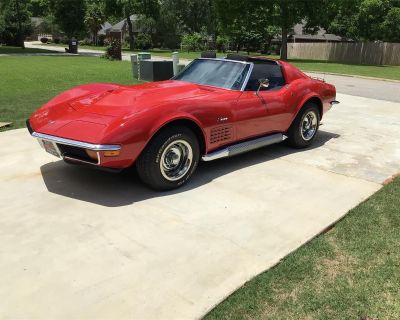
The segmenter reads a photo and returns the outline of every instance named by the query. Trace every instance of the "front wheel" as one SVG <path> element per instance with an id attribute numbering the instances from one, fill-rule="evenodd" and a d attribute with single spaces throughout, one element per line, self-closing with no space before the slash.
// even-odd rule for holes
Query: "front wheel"
<path id="1" fill-rule="evenodd" d="M 296 148 L 304 148 L 309 146 L 314 140 L 319 128 L 320 120 L 320 113 L 318 107 L 313 103 L 307 103 L 300 111 L 293 122 L 287 133 L 288 137 L 288 144 Z"/>
<path id="2" fill-rule="evenodd" d="M 144 183 L 150 187 L 157 190 L 169 190 L 179 187 L 188 181 L 194 172 L 198 164 L 199 158 L 199 145 L 196 135 L 189 129 L 185 127 L 170 127 L 164 129 L 153 138 L 146 147 L 138 159 L 136 165 L 139 176 Z"/>

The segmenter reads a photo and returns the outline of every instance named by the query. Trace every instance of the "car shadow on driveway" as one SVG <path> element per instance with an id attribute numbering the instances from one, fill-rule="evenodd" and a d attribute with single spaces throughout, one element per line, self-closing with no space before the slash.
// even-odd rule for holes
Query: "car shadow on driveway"
<path id="1" fill-rule="evenodd" d="M 200 162 L 199 166 L 196 172 L 189 182 L 182 187 L 175 190 L 164 192 L 157 192 L 149 189 L 141 183 L 135 170 L 129 170 L 118 173 L 108 172 L 89 167 L 76 165 L 70 165 L 60 161 L 52 162 L 41 166 L 41 173 L 45 184 L 49 192 L 67 197 L 108 207 L 117 207 L 129 205 L 151 198 L 167 196 L 173 194 L 185 192 L 208 183 L 217 178 L 235 171 L 290 154 L 301 152 L 320 147 L 330 140 L 338 137 L 340 135 L 324 131 L 320 131 L 311 147 L 307 149 L 294 149 L 282 144 L 269 146 L 230 158 L 222 159 L 210 162 Z"/>

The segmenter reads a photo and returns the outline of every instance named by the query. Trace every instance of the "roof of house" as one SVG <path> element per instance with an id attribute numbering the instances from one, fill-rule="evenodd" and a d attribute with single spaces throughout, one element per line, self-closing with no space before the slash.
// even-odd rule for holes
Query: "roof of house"
<path id="1" fill-rule="evenodd" d="M 106 35 L 106 32 L 112 28 L 112 25 L 108 22 L 106 22 L 100 26 L 103 27 L 99 30 L 97 34 L 100 35 Z"/>
<path id="2" fill-rule="evenodd" d="M 317 32 L 314 34 L 306 34 L 304 29 L 305 25 L 305 22 L 302 23 L 296 24 L 293 28 L 293 32 L 291 33 L 290 38 L 301 40 L 306 40 L 313 41 L 311 40 L 322 41 L 348 41 L 349 39 L 336 35 L 327 33 L 326 34 L 326 30 L 322 28 L 319 28 Z"/>
<path id="3" fill-rule="evenodd" d="M 111 27 L 110 31 L 121 31 L 125 28 L 126 24 L 126 19 L 124 19 L 119 22 Z M 139 19 L 139 15 L 135 14 L 134 14 L 130 16 L 130 19 L 132 23 L 136 23 Z"/>
<path id="4" fill-rule="evenodd" d="M 296 40 L 296 39 L 303 40 L 309 40 L 328 41 L 341 41 L 348 40 L 333 34 L 329 34 L 325 33 L 327 34 L 317 35 L 319 34 L 313 35 L 309 35 L 305 34 L 301 35 L 292 35 L 291 37 Z"/>

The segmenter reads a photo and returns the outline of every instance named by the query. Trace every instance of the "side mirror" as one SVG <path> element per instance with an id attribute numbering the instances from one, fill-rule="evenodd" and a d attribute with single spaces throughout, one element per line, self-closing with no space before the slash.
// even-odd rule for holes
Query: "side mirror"
<path id="1" fill-rule="evenodd" d="M 259 86 L 257 90 L 256 94 L 259 95 L 259 90 L 260 92 L 261 88 L 268 88 L 269 86 L 269 80 L 267 79 L 260 79 L 259 82 Z"/>

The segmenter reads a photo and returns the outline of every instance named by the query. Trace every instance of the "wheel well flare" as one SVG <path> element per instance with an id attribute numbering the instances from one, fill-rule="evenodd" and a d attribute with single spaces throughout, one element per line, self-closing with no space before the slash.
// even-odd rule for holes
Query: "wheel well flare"
<path id="1" fill-rule="evenodd" d="M 167 123 L 157 130 L 157 132 L 155 135 L 162 130 L 168 127 L 179 126 L 184 126 L 188 128 L 194 132 L 198 140 L 201 154 L 205 154 L 206 149 L 205 138 L 204 134 L 201 128 L 194 121 L 187 119 L 178 119 Z"/>

